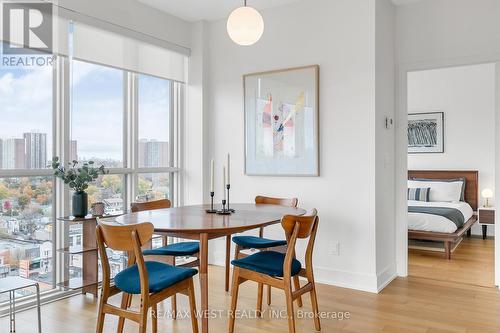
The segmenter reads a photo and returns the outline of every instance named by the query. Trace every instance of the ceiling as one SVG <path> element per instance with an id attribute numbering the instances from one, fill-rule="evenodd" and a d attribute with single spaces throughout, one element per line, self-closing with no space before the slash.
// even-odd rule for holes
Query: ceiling
<path id="1" fill-rule="evenodd" d="M 423 0 L 391 0 L 394 5 L 404 5 L 413 3 L 418 2 Z"/>
<path id="2" fill-rule="evenodd" d="M 244 1 L 242 0 L 137 0 L 140 2 L 163 11 L 187 21 L 210 20 L 214 20 L 227 17 L 231 12 L 233 10 L 243 5 Z M 300 1 L 302 0 L 247 0 L 247 5 L 248 5 L 257 9 L 262 9 L 276 7 Z"/>
<path id="3" fill-rule="evenodd" d="M 243 5 L 244 0 L 138 0 L 139 2 L 163 11 L 172 15 L 188 21 L 213 20 L 224 18 L 228 16 L 234 9 Z M 269 8 L 276 7 L 300 1 L 315 1 L 313 0 L 247 0 L 247 4 L 259 10 Z M 416 2 L 422 0 L 390 0 L 396 5 L 402 5 Z"/>

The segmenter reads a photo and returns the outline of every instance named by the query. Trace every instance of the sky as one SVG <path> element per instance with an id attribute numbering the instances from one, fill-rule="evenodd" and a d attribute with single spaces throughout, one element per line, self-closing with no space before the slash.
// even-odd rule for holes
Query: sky
<path id="1" fill-rule="evenodd" d="M 78 158 L 96 158 L 122 160 L 123 140 L 123 71 L 111 68 L 73 60 L 71 80 L 71 123 L 72 139 L 78 141 Z M 24 68 L 0 67 L 0 138 L 21 138 L 23 133 L 35 130 L 47 133 L 48 149 L 46 154 L 51 155 L 52 137 L 52 66 Z M 139 75 L 139 138 L 168 141 L 169 81 L 148 76 Z"/>

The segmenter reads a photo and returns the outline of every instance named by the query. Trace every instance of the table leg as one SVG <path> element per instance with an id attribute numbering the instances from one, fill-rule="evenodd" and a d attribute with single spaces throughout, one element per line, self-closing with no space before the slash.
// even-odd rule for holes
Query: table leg
<path id="1" fill-rule="evenodd" d="M 225 291 L 227 292 L 229 291 L 230 273 L 230 263 L 231 243 L 231 235 L 227 235 L 226 238 L 226 249 L 225 268 Z"/>
<path id="2" fill-rule="evenodd" d="M 40 294 L 40 287 L 38 283 L 34 286 L 36 286 L 37 299 L 37 303 L 38 321 L 38 333 L 40 333 L 42 332 L 41 321 L 41 311 Z"/>
<path id="3" fill-rule="evenodd" d="M 487 225 L 483 224 L 482 227 L 482 232 L 483 240 L 486 239 L 487 235 Z"/>
<path id="4" fill-rule="evenodd" d="M 199 275 L 200 283 L 201 303 L 202 325 L 202 333 L 208 333 L 208 277 L 208 234 L 204 233 L 200 235 L 200 270 Z"/>

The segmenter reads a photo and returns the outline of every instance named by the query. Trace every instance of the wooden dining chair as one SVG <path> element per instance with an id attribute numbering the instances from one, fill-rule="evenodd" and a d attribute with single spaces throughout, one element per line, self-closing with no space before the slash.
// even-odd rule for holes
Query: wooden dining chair
<path id="1" fill-rule="evenodd" d="M 239 286 L 246 281 L 254 281 L 260 284 L 264 284 L 284 290 L 286 298 L 287 313 L 289 333 L 295 333 L 295 325 L 293 301 L 305 293 L 310 293 L 314 318 L 315 329 L 320 332 L 321 328 L 313 270 L 312 259 L 315 240 L 319 219 L 317 212 L 314 208 L 310 216 L 301 216 L 287 215 L 282 218 L 281 224 L 285 231 L 288 246 L 285 254 L 274 251 L 262 251 L 246 257 L 231 261 L 234 267 L 230 318 L 229 319 L 229 333 L 233 332 L 234 328 Z M 305 257 L 305 269 L 302 265 L 295 257 L 295 247 L 297 239 L 304 239 L 309 237 Z M 292 284 L 294 276 L 301 276 L 307 278 L 307 285 L 293 289 Z M 262 293 L 257 303 L 257 314 L 260 315 L 262 310 Z"/>
<path id="2" fill-rule="evenodd" d="M 176 267 L 176 257 L 188 257 L 186 256 L 197 258 L 194 260 L 178 266 L 183 267 L 199 267 L 199 242 L 194 241 L 188 242 L 180 242 L 168 244 L 168 238 L 164 236 L 164 246 L 157 248 L 144 250 L 143 253 L 147 260 L 154 260 L 167 263 Z M 131 203 L 131 211 L 134 212 L 146 211 L 160 209 L 170 208 L 171 204 L 170 200 L 166 199 L 152 201 Z M 172 295 L 172 318 L 176 320 L 177 308 L 176 296 Z"/>
<path id="3" fill-rule="evenodd" d="M 131 204 L 131 211 L 133 212 L 137 212 L 151 210 L 170 208 L 171 206 L 171 201 L 168 199 L 161 199 L 159 200 L 150 201 L 142 202 L 135 202 Z"/>
<path id="4" fill-rule="evenodd" d="M 139 323 L 139 333 L 146 333 L 148 309 L 152 308 L 152 323 L 153 333 L 157 333 L 157 304 L 177 293 L 183 293 L 189 297 L 190 313 L 193 332 L 198 333 L 198 325 L 196 317 L 196 311 L 193 276 L 197 274 L 197 270 L 192 268 L 181 268 L 154 261 L 144 261 L 141 247 L 151 239 L 154 230 L 152 223 L 144 223 L 133 225 L 116 225 L 108 224 L 98 221 L 96 232 L 98 247 L 102 265 L 102 273 L 103 277 L 96 332 L 103 333 L 105 314 L 119 315 L 118 333 L 123 332 L 125 318 Z M 110 268 L 106 248 L 128 252 L 128 267 L 114 276 L 114 284 L 111 286 Z M 141 298 L 139 311 L 133 311 L 128 309 L 129 298 L 135 294 L 139 294 Z M 119 293 L 123 293 L 120 307 L 108 303 L 108 298 Z"/>
<path id="5" fill-rule="evenodd" d="M 259 236 L 237 236 L 233 237 L 233 241 L 236 245 L 234 260 L 246 256 L 246 254 L 241 252 L 242 250 L 251 249 L 255 249 L 264 250 L 272 248 L 286 246 L 286 240 L 275 240 L 262 237 L 264 234 L 264 229 L 262 226 L 259 230 Z M 298 198 L 277 198 L 262 196 L 255 196 L 255 204 L 269 204 L 285 206 L 296 208 L 298 204 Z M 230 243 L 229 246 L 226 250 L 226 291 L 228 291 L 229 282 L 229 269 Z M 267 304 L 271 305 L 271 286 L 268 285 L 267 292 Z M 300 297 L 297 301 L 300 308 L 302 305 L 302 301 Z M 259 284 L 259 294 L 261 294 L 263 286 Z M 295 283 L 296 285 L 298 282 L 298 278 L 297 276 Z"/>

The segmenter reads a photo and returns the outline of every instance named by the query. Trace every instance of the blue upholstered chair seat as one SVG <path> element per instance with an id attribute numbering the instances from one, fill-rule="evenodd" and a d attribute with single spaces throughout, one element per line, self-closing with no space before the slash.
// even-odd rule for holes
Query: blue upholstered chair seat
<path id="1" fill-rule="evenodd" d="M 269 239 L 253 236 L 236 236 L 231 239 L 238 245 L 245 248 L 252 248 L 257 249 L 268 248 L 286 245 L 287 244 L 286 240 L 275 240 Z"/>
<path id="2" fill-rule="evenodd" d="M 199 252 L 199 242 L 180 242 L 178 243 L 171 244 L 159 248 L 144 250 L 142 254 L 146 256 L 149 255 L 155 255 L 178 256 L 189 256 L 195 254 Z"/>
<path id="3" fill-rule="evenodd" d="M 146 261 L 145 265 L 148 273 L 149 287 L 150 294 L 161 291 L 177 283 L 193 276 L 197 274 L 197 270 L 192 268 L 187 268 L 177 267 L 162 263 L 153 261 Z M 115 285 L 118 289 L 130 294 L 141 294 L 140 283 L 140 279 L 138 266 L 135 264 L 116 274 L 114 279 Z"/>
<path id="4" fill-rule="evenodd" d="M 250 270 L 275 277 L 283 277 L 283 265 L 285 257 L 285 254 L 274 251 L 262 251 L 244 258 L 232 261 L 232 265 L 242 268 Z M 297 260 L 293 258 L 291 272 L 292 276 L 296 275 L 300 272 L 301 268 L 301 263 Z"/>

